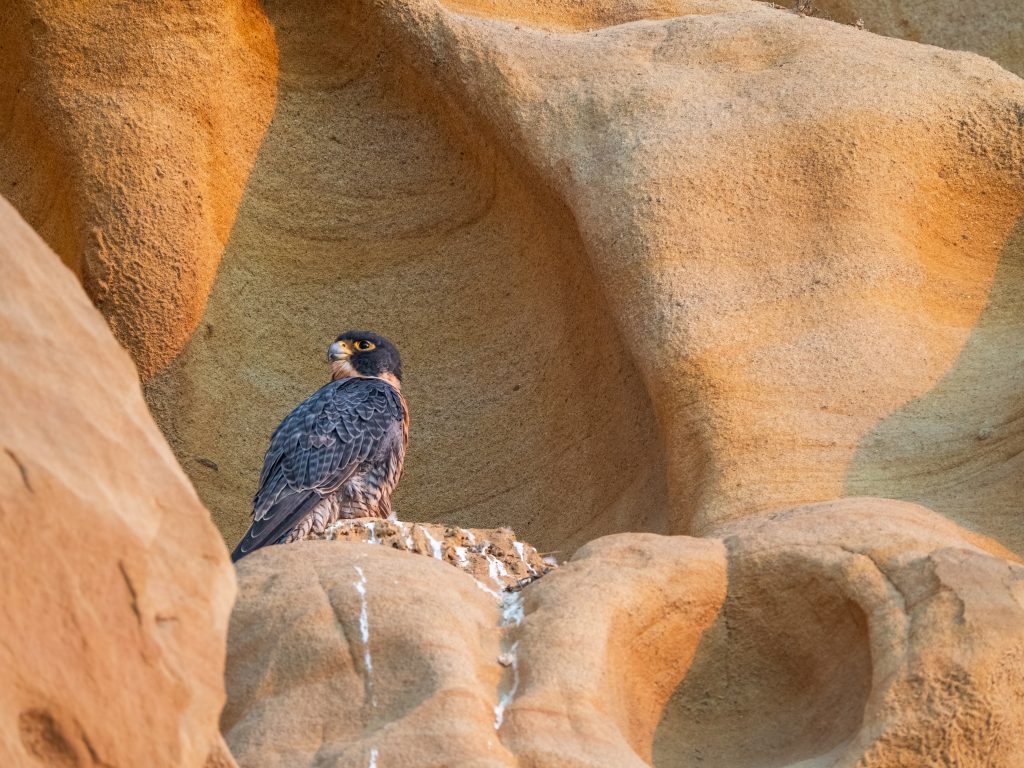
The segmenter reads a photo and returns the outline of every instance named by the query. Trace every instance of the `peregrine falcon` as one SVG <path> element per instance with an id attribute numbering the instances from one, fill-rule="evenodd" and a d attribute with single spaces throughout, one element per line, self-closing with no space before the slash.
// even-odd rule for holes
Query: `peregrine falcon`
<path id="1" fill-rule="evenodd" d="M 327 351 L 333 379 L 289 413 L 273 433 L 265 458 L 253 507 L 253 523 L 232 554 L 233 562 L 258 548 L 302 539 L 311 532 L 321 532 L 335 520 L 362 517 L 392 518 L 391 495 L 401 476 L 408 439 L 409 412 L 401 390 L 402 374 L 399 353 L 390 340 L 366 331 L 349 331 L 338 336 Z"/>

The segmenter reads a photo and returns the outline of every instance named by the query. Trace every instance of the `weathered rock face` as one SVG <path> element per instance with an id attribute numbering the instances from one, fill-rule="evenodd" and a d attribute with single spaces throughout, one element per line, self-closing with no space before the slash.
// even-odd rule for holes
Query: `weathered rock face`
<path id="1" fill-rule="evenodd" d="M 708 539 L 628 534 L 600 539 L 579 550 L 570 562 L 498 603 L 470 577 L 434 560 L 367 543 L 308 542 L 260 550 L 239 563 L 241 593 L 230 631 L 225 734 L 241 766 L 385 765 L 627 768 L 631 766 L 815 766 L 881 768 L 906 765 L 1019 766 L 1024 715 L 1024 569 L 1004 548 L 915 505 L 876 499 L 856 499 L 791 509 L 730 524 Z"/>
<path id="2" fill-rule="evenodd" d="M 397 337 L 406 353 L 416 430 L 401 502 L 404 516 L 491 527 L 515 520 L 520 534 L 543 548 L 571 550 L 594 535 L 623 529 L 696 533 L 755 510 L 860 493 L 915 500 L 1021 549 L 1022 435 L 1019 386 L 1022 276 L 1022 82 L 978 58 L 917 46 L 743 0 L 572 4 L 412 0 L 374 3 L 197 4 L 185 16 L 158 4 L 139 13 L 52 1 L 15 4 L 1 21 L 0 104 L 8 118 L 0 145 L 0 180 L 23 212 L 76 270 L 148 377 L 180 350 L 198 322 L 229 228 L 232 234 L 201 332 L 147 390 L 152 409 L 229 540 L 241 535 L 265 438 L 286 410 L 324 379 L 316 364 L 325 342 L 343 327 L 368 324 Z M 944 42 L 915 24 L 979 31 L 978 50 L 1003 50 L 992 29 L 1014 30 L 1020 4 L 971 6 L 971 26 L 939 8 L 858 0 L 832 9 L 837 17 L 885 15 L 888 32 Z"/>
<path id="3" fill-rule="evenodd" d="M 401 13 L 388 6 L 377 16 L 427 81 L 441 82 L 455 108 L 471 115 L 543 178 L 572 211 L 591 266 L 651 396 L 665 450 L 670 532 L 702 532 L 755 511 L 852 494 L 915 499 L 1019 547 L 1024 451 L 1018 380 L 1024 245 L 1024 135 L 1019 118 L 1024 82 L 985 60 L 875 36 L 847 27 L 745 2 L 681 3 L 673 20 L 608 26 L 598 17 L 580 27 L 550 31 L 510 19 L 480 18 L 426 2 L 408 2 Z"/>
<path id="4" fill-rule="evenodd" d="M 642 766 L 661 711 L 725 594 L 724 550 L 718 542 L 621 535 L 587 545 L 564 571 L 555 571 L 498 603 L 488 587 L 449 565 L 382 546 L 339 541 L 305 542 L 262 549 L 238 562 L 240 593 L 229 632 L 228 703 L 223 716 L 224 733 L 240 766 L 384 765 L 433 766 Z"/>
<path id="5" fill-rule="evenodd" d="M 3 599 L 0 609 L 0 762 L 3 766 L 168 766 L 196 768 L 233 765 L 217 731 L 217 718 L 223 702 L 224 639 L 236 584 L 222 541 L 147 411 L 134 367 L 72 275 L 4 199 L 0 198 L 0 571 Z"/>
<path id="6" fill-rule="evenodd" d="M 714 532 L 727 549 L 729 595 L 715 624 L 705 633 L 688 675 L 667 706 L 654 744 L 655 765 L 744 767 L 801 765 L 870 768 L 931 765 L 1021 766 L 1024 677 L 1019 661 L 1024 650 L 1024 569 L 1000 544 L 968 532 L 917 505 L 874 499 L 851 499 L 797 508 L 734 523 Z"/>
<path id="7" fill-rule="evenodd" d="M 149 383 L 147 399 L 229 542 L 243 535 L 267 437 L 287 411 L 326 381 L 325 347 L 342 329 L 369 326 L 395 339 L 402 353 L 413 424 L 405 477 L 395 499 L 400 518 L 479 527 L 508 525 L 542 549 L 570 551 L 595 535 L 634 528 L 663 529 L 664 473 L 654 417 L 642 382 L 608 313 L 573 222 L 564 205 L 524 177 L 503 151 L 440 108 L 436 94 L 405 69 L 384 32 L 359 3 L 284 2 L 266 4 L 281 53 L 277 109 L 258 156 L 200 333 L 168 371 Z"/>
<path id="8" fill-rule="evenodd" d="M 1016 74 L 1024 76 L 1024 5 L 1014 0 L 978 0 L 969 4 L 955 0 L 849 0 L 812 0 L 812 12 L 848 24 L 862 23 L 865 29 L 880 34 L 938 46 L 949 49 L 973 51 L 992 59 Z M 778 3 L 791 8 L 794 4 L 793 0 Z"/>
<path id="9" fill-rule="evenodd" d="M 440 562 L 356 543 L 312 542 L 257 552 L 240 565 L 244 594 L 234 614 L 224 728 L 242 764 L 626 766 L 1021 766 L 1022 571 L 1006 550 L 922 508 L 895 501 L 830 501 L 861 494 L 915 501 L 1023 552 L 1024 82 L 987 60 L 880 36 L 746 0 L 563 3 L 502 0 L 216 3 L 126 8 L 25 0 L 0 20 L 0 186 L 72 266 L 140 366 L 153 412 L 229 540 L 243 533 L 267 435 L 289 409 L 327 379 L 322 351 L 340 329 L 369 326 L 394 338 L 403 350 L 414 430 L 397 509 L 405 519 L 516 530 L 526 541 L 574 560 L 497 607 L 477 582 Z M 216 748 L 218 641 L 229 591 L 223 554 L 141 410 L 125 358 L 109 352 L 53 356 L 78 324 L 110 346 L 82 301 L 35 301 L 51 276 L 43 262 L 24 265 L 9 287 L 10 401 L 20 417 L 5 423 L 4 509 L 32 509 L 2 538 L 18 624 L 3 745 L 15 761 L 195 765 Z M 585 543 L 621 530 L 704 535 L 705 540 L 637 534 Z M 43 665 L 70 644 L 80 664 Z M 68 424 L 88 436 L 69 453 Z M 123 408 L 95 398 L 124 392 Z"/>
<path id="10" fill-rule="evenodd" d="M 1024 184 L 1022 177 L 1024 83 L 984 60 L 898 41 L 743 0 L 577 8 L 546 4 L 388 3 L 323 7 L 310 2 L 266 5 L 280 50 L 278 105 L 248 183 L 201 333 L 148 389 L 149 403 L 229 540 L 242 535 L 266 437 L 288 409 L 324 381 L 323 347 L 341 328 L 368 325 L 397 338 L 405 355 L 413 428 L 408 470 L 397 500 L 402 518 L 494 527 L 513 521 L 520 535 L 543 549 L 570 551 L 595 535 L 624 530 L 695 534 L 754 511 L 862 493 L 917 501 L 1020 549 L 1024 443 L 1019 414 Z"/>
<path id="11" fill-rule="evenodd" d="M 227 681 L 229 701 L 222 718 L 223 732 L 239 765 L 264 768 L 322 765 L 378 765 L 441 766 L 449 759 L 465 760 L 465 764 L 502 765 L 500 743 L 493 729 L 493 696 L 501 677 L 496 601 L 469 576 L 436 561 L 389 548 L 340 542 L 300 542 L 256 551 L 238 562 L 240 591 L 229 634 Z"/>
<path id="12" fill-rule="evenodd" d="M 172 3 L 123 4 L 112 0 L 84 3 L 73 0 L 6 0 L 0 22 L 0 192 L 13 203 L 76 274 L 122 344 L 129 349 L 143 378 L 153 375 L 179 353 L 200 321 L 255 153 L 273 109 L 276 56 L 272 30 L 256 0 L 202 0 L 182 6 Z"/>

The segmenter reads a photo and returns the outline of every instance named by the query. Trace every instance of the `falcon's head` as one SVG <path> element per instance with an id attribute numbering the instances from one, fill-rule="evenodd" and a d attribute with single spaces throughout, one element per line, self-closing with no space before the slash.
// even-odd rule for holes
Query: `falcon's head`
<path id="1" fill-rule="evenodd" d="M 328 359 L 331 365 L 333 380 L 354 376 L 382 378 L 399 387 L 402 377 L 400 355 L 395 346 L 387 339 L 373 332 L 353 330 L 340 334 L 328 350 Z"/>

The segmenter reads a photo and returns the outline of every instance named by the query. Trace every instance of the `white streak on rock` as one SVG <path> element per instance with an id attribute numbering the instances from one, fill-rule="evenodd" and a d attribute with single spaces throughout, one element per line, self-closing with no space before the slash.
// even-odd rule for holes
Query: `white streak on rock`
<path id="1" fill-rule="evenodd" d="M 474 582 L 479 589 L 485 592 L 497 600 L 501 600 L 502 596 L 502 593 L 491 589 L 474 577 Z"/>
<path id="2" fill-rule="evenodd" d="M 372 675 L 373 669 L 372 658 L 369 641 L 368 602 L 367 598 L 365 573 L 359 565 L 353 567 L 360 579 L 355 583 L 355 587 L 360 596 L 361 606 L 359 623 L 361 639 L 363 646 L 363 656 L 365 671 L 365 682 L 366 696 L 371 706 L 376 706 L 373 688 L 373 680 Z"/>
<path id="3" fill-rule="evenodd" d="M 520 683 L 517 652 L 518 642 L 515 642 L 506 653 L 510 663 L 511 677 L 511 684 L 507 690 L 503 692 L 499 691 L 500 695 L 499 700 L 494 709 L 495 714 L 494 729 L 499 730 L 503 724 L 505 711 L 514 698 Z"/>
<path id="4" fill-rule="evenodd" d="M 536 569 L 531 565 L 526 555 L 523 542 L 517 541 L 513 541 L 513 547 L 518 557 L 526 566 L 530 575 L 535 577 L 537 574 Z"/>
<path id="5" fill-rule="evenodd" d="M 505 590 L 507 586 L 503 578 L 509 576 L 505 564 L 492 555 L 486 552 L 485 557 L 488 563 L 488 574 L 491 580 L 495 582 L 499 591 Z"/>
<path id="6" fill-rule="evenodd" d="M 515 698 L 520 682 L 517 651 L 518 640 L 509 644 L 507 638 L 503 637 L 502 644 L 503 650 L 499 662 L 508 667 L 499 687 L 498 701 L 494 709 L 495 716 L 494 725 L 495 730 L 499 730 L 503 723 L 506 710 Z M 523 597 L 521 592 L 506 592 L 502 597 L 500 626 L 505 633 L 512 628 L 519 627 L 524 619 Z"/>
<path id="7" fill-rule="evenodd" d="M 522 597 L 522 592 L 506 592 L 502 599 L 502 607 L 501 626 L 504 628 L 513 626 L 516 627 L 520 626 L 524 618 L 524 607 Z"/>
<path id="8" fill-rule="evenodd" d="M 431 552 L 433 559 L 442 560 L 442 544 L 431 535 L 427 527 L 423 526 L 422 529 L 423 533 L 431 548 Z"/>

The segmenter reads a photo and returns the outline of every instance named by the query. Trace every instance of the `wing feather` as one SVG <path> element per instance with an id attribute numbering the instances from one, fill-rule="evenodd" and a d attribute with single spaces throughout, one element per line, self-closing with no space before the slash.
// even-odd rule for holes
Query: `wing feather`
<path id="1" fill-rule="evenodd" d="M 274 543 L 285 535 L 326 495 L 337 490 L 354 474 L 363 462 L 385 458 L 384 454 L 390 452 L 392 440 L 388 439 L 403 422 L 404 408 L 398 392 L 383 380 L 365 378 L 348 378 L 328 383 L 289 413 L 273 433 L 260 476 L 260 484 L 253 503 L 253 524 L 231 557 L 235 559 L 261 546 Z"/>

